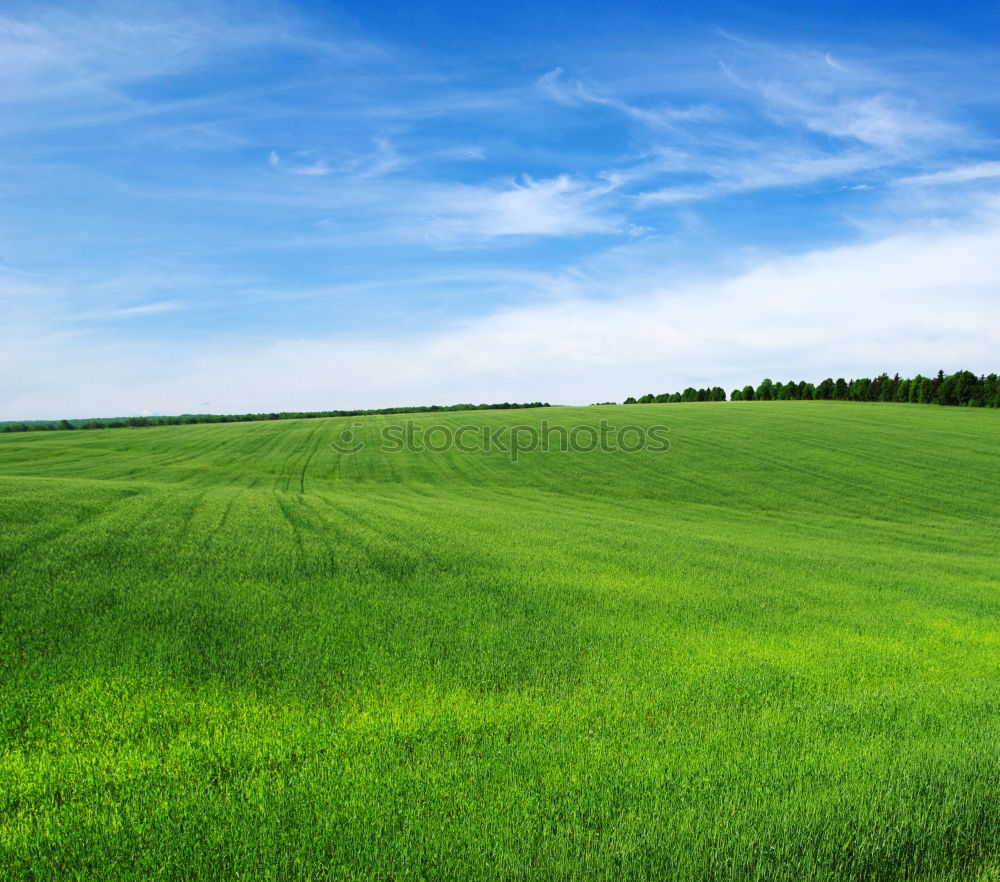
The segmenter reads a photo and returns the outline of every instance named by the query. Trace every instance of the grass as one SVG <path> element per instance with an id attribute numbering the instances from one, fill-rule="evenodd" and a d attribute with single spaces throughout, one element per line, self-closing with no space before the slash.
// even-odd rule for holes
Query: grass
<path id="1" fill-rule="evenodd" d="M 13 435 L 0 437 L 0 879 L 61 879 L 955 879 L 1000 879 L 1000 412 L 884 404 L 766 402 L 445 414 L 415 417 L 420 424 L 669 423 L 669 453 L 527 453 L 515 464 L 498 454 L 378 452 L 376 433 L 400 417 L 365 418 L 368 448 L 340 457 L 328 445 L 351 420 L 315 420 Z"/>

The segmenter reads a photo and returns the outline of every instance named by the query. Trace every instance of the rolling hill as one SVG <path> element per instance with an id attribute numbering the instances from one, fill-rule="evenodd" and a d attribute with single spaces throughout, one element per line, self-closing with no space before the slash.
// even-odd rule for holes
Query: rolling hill
<path id="1" fill-rule="evenodd" d="M 1000 870 L 1000 411 L 912 405 L 779 401 L 495 411 L 16 434 L 0 436 L 0 866 L 3 878 L 535 879 L 993 879 Z M 473 426 L 468 437 L 503 436 L 514 426 L 669 425 L 669 451 L 526 451 L 380 450 L 383 430 L 410 422 L 414 428 Z M 365 447 L 348 456 L 332 449 L 347 428 Z"/>

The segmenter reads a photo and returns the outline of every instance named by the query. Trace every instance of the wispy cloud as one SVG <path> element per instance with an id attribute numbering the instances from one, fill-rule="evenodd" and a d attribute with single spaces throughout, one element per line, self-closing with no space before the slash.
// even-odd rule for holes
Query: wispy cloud
<path id="1" fill-rule="evenodd" d="M 268 155 L 268 164 L 273 168 L 282 170 L 290 174 L 311 177 L 323 177 L 333 174 L 358 179 L 373 178 L 388 174 L 405 164 L 405 161 L 395 149 L 391 142 L 386 137 L 373 137 L 373 150 L 342 161 L 336 165 L 332 165 L 324 158 L 315 158 L 313 150 L 297 151 L 291 161 L 287 161 L 274 149 Z"/>
<path id="2" fill-rule="evenodd" d="M 100 313 L 96 313 L 91 317 L 109 319 L 123 319 L 146 316 L 161 313 L 175 311 L 182 308 L 182 304 L 176 301 L 161 301 L 110 310 Z"/>
<path id="3" fill-rule="evenodd" d="M 809 48 L 779 47 L 762 42 L 739 39 L 726 35 L 738 51 L 732 60 L 720 64 L 723 73 L 734 86 L 761 100 L 771 115 L 781 124 L 804 127 L 817 133 L 859 142 L 892 155 L 911 155 L 933 143 L 958 136 L 962 126 L 945 116 L 946 107 L 918 83 L 901 78 L 893 71 L 864 60 L 850 59 Z"/>
<path id="4" fill-rule="evenodd" d="M 674 185 L 641 193 L 638 198 L 640 204 L 668 204 L 778 188 L 786 188 L 819 181 L 838 179 L 871 171 L 880 165 L 869 154 L 862 151 L 849 151 L 839 155 L 832 155 L 787 148 L 770 153 L 766 150 L 755 150 L 751 155 L 704 161 L 696 165 L 690 164 L 684 170 L 701 173 L 709 178 L 705 183 Z"/>
<path id="5" fill-rule="evenodd" d="M 662 105 L 648 108 L 635 106 L 623 100 L 602 94 L 578 81 L 566 83 L 563 68 L 558 67 L 538 78 L 536 84 L 540 91 L 562 104 L 577 106 L 589 104 L 607 107 L 643 124 L 660 127 L 669 127 L 679 123 L 715 121 L 726 116 L 719 107 L 709 104 L 698 104 L 681 107 Z"/>
<path id="6" fill-rule="evenodd" d="M 1000 161 L 990 161 L 969 164 L 936 172 L 899 178 L 894 182 L 899 185 L 937 186 L 986 181 L 1000 179 Z"/>
<path id="7" fill-rule="evenodd" d="M 884 178 L 892 170 L 923 163 L 937 154 L 953 150 L 955 140 L 970 136 L 957 122 L 942 115 L 941 103 L 905 81 L 862 63 L 819 50 L 778 47 L 722 34 L 734 53 L 719 65 L 721 77 L 714 102 L 682 106 L 638 104 L 626 98 L 568 78 L 560 67 L 538 79 L 538 91 L 564 106 L 575 108 L 597 105 L 615 110 L 646 129 L 646 148 L 633 162 L 619 165 L 620 173 L 640 188 L 636 205 L 644 206 L 676 204 L 831 180 L 841 182 L 841 189 L 872 186 L 855 178 L 874 174 Z"/>
<path id="8" fill-rule="evenodd" d="M 386 49 L 357 39 L 321 37 L 309 32 L 308 25 L 274 7 L 264 12 L 221 5 L 211 8 L 182 5 L 124 7 L 119 4 L 97 2 L 81 12 L 53 5 L 35 7 L 31 19 L 0 15 L 0 68 L 4 75 L 3 100 L 37 99 L 62 91 L 81 92 L 129 84 L 209 64 L 222 55 L 276 45 L 317 54 L 342 62 L 367 62 L 387 60 Z"/>
<path id="9" fill-rule="evenodd" d="M 511 236 L 554 236 L 620 232 L 624 226 L 624 220 L 605 209 L 604 199 L 616 189 L 611 181 L 584 183 L 563 175 L 539 181 L 527 176 L 520 180 L 507 182 L 501 186 L 447 187 L 426 192 L 420 204 L 424 207 L 417 232 L 431 240 L 455 241 Z"/>
<path id="10" fill-rule="evenodd" d="M 289 173 L 299 175 L 310 177 L 322 177 L 330 174 L 331 170 L 327 164 L 321 160 L 305 164 L 293 165 L 288 168 Z"/>

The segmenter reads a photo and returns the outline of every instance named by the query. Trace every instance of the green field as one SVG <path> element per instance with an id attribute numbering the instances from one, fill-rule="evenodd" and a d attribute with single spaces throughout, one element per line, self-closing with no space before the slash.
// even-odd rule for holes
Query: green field
<path id="1" fill-rule="evenodd" d="M 624 880 L 998 879 L 1000 864 L 1000 410 L 822 402 L 748 402 L 434 414 L 415 417 L 419 424 L 667 423 L 672 446 L 668 453 L 532 452 L 513 465 L 504 453 L 384 453 L 375 434 L 402 416 L 365 418 L 366 450 L 340 457 L 328 445 L 351 420 L 328 419 L 0 436 L 0 879 L 591 879 Z"/>

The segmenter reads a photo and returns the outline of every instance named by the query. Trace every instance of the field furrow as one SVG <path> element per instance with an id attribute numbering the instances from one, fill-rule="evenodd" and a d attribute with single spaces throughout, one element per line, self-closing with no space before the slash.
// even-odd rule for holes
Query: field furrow
<path id="1" fill-rule="evenodd" d="M 7 878 L 535 879 L 988 879 L 998 871 L 1000 750 L 1000 413 L 929 407 L 775 402 L 420 415 L 423 426 L 614 423 L 670 426 L 670 451 L 507 453 L 380 449 L 381 431 L 410 417 L 365 418 L 360 453 L 340 456 L 329 446 L 346 421 L 310 420 L 3 436 L 0 450 L 0 875 Z"/>

